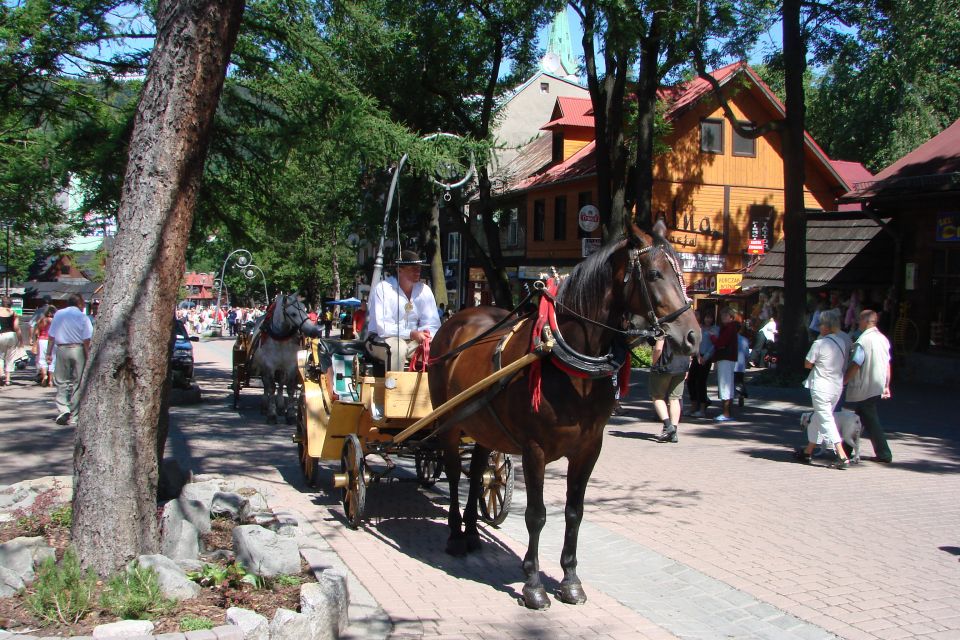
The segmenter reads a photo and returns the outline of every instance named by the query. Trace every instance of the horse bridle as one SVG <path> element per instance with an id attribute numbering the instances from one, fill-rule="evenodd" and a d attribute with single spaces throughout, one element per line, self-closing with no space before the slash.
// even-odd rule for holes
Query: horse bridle
<path id="1" fill-rule="evenodd" d="M 281 294 L 282 301 L 282 311 L 285 319 L 291 321 L 292 324 L 296 324 L 296 327 L 290 335 L 297 333 L 302 333 L 302 327 L 309 319 L 308 315 L 296 295 L 297 294 L 283 295 Z M 293 305 L 299 312 L 299 319 L 288 311 L 287 297 L 293 297 L 295 301 Z"/>
<path id="2" fill-rule="evenodd" d="M 682 272 L 675 258 L 668 253 L 662 246 L 653 244 L 640 248 L 633 247 L 630 251 L 630 257 L 631 267 L 625 270 L 623 283 L 630 282 L 631 274 L 635 280 L 639 281 L 643 298 L 648 308 L 647 319 L 652 327 L 653 337 L 658 338 L 663 337 L 666 333 L 662 326 L 676 319 L 692 307 L 692 302 L 686 295 L 685 288 L 682 277 Z M 657 249 L 662 251 L 677 279 L 685 304 L 667 315 L 660 317 L 656 315 L 656 309 L 649 291 L 649 287 L 643 275 L 639 257 L 644 254 Z"/>

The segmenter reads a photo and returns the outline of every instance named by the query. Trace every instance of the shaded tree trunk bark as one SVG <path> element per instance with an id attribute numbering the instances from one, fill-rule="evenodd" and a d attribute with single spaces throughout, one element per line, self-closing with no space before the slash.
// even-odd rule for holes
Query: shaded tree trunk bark
<path id="1" fill-rule="evenodd" d="M 105 576 L 139 554 L 157 552 L 159 539 L 156 513 L 158 422 L 162 405 L 160 397 L 168 371 L 168 346 L 177 293 L 184 271 L 185 254 L 198 185 L 207 152 L 212 122 L 244 8 L 243 0 L 160 0 L 157 7 L 157 38 L 135 120 L 118 217 L 120 226 L 106 274 L 105 293 L 98 315 L 91 356 L 84 377 L 74 460 L 73 540 L 82 563 Z"/>
<path id="2" fill-rule="evenodd" d="M 781 134 L 784 164 L 784 313 L 780 323 L 783 349 L 780 354 L 782 366 L 789 371 L 800 371 L 808 342 L 805 323 L 806 273 L 806 217 L 804 199 L 805 167 L 804 158 L 804 139 L 805 115 L 803 77 L 806 66 L 806 52 L 801 30 L 801 0 L 783 0 L 783 47 L 785 71 L 786 110 L 785 127 Z"/>

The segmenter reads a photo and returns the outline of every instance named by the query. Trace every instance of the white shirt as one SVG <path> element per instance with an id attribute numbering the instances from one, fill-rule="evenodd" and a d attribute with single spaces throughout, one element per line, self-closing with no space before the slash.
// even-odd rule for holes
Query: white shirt
<path id="1" fill-rule="evenodd" d="M 69 306 L 56 312 L 49 328 L 49 335 L 56 345 L 67 344 L 79 344 L 92 338 L 93 327 L 89 317 L 76 306 Z"/>
<path id="2" fill-rule="evenodd" d="M 395 277 L 390 277 L 377 284 L 371 293 L 368 305 L 369 333 L 377 333 L 381 338 L 396 337 L 409 340 L 411 331 L 428 330 L 434 336 L 441 325 L 434 296 L 430 288 L 419 282 L 414 285 L 409 299 L 401 289 Z"/>
<path id="3" fill-rule="evenodd" d="M 875 327 L 869 327 L 859 338 L 855 344 L 851 360 L 861 368 L 850 380 L 847 386 L 847 402 L 857 402 L 881 395 L 888 382 L 887 378 L 889 365 L 891 358 L 889 340 Z"/>
<path id="4" fill-rule="evenodd" d="M 827 393 L 834 393 L 839 396 L 842 390 L 842 381 L 846 363 L 847 353 L 845 349 L 843 339 L 835 334 L 828 334 L 817 339 L 812 345 L 805 359 L 814 365 L 807 379 L 805 386 L 809 389 Z"/>
<path id="5" fill-rule="evenodd" d="M 771 318 L 761 329 L 761 332 L 764 336 L 767 341 L 774 342 L 776 338 L 777 330 L 777 326 L 775 320 Z"/>

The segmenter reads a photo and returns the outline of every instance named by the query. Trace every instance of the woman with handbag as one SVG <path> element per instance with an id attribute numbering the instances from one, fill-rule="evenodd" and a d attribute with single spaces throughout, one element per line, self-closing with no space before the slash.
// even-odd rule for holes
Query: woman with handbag
<path id="1" fill-rule="evenodd" d="M 0 358 L 3 362 L 3 372 L 2 384 L 8 387 L 11 383 L 11 375 L 14 370 L 18 350 L 21 345 L 21 338 L 19 330 L 19 318 L 12 306 L 12 299 L 8 296 L 4 296 L 0 302 Z"/>

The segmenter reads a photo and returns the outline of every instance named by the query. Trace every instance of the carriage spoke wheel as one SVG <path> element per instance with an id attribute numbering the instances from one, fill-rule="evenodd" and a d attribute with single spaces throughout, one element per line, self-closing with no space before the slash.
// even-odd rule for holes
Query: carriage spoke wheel
<path id="1" fill-rule="evenodd" d="M 429 450 L 419 450 L 415 452 L 415 461 L 417 480 L 422 487 L 429 487 L 434 485 L 442 473 L 443 469 L 441 451 Z"/>
<path id="2" fill-rule="evenodd" d="M 306 418 L 306 413 L 305 394 L 300 394 L 297 404 L 297 421 L 296 426 L 298 453 L 300 466 L 306 485 L 311 488 L 317 486 L 317 459 L 309 456 L 308 437 Z"/>
<path id="3" fill-rule="evenodd" d="M 345 438 L 341 460 L 341 472 L 347 474 L 347 484 L 342 491 L 342 502 L 346 519 L 349 527 L 357 529 L 362 521 L 365 508 L 366 489 L 365 470 L 365 462 L 359 439 L 355 434 L 350 434 Z"/>
<path id="4" fill-rule="evenodd" d="M 483 475 L 482 482 L 482 490 L 479 502 L 480 517 L 486 523 L 493 526 L 499 526 L 507 517 L 511 503 L 515 480 L 515 473 L 510 455 L 492 450 L 489 456 L 488 465 Z"/>

